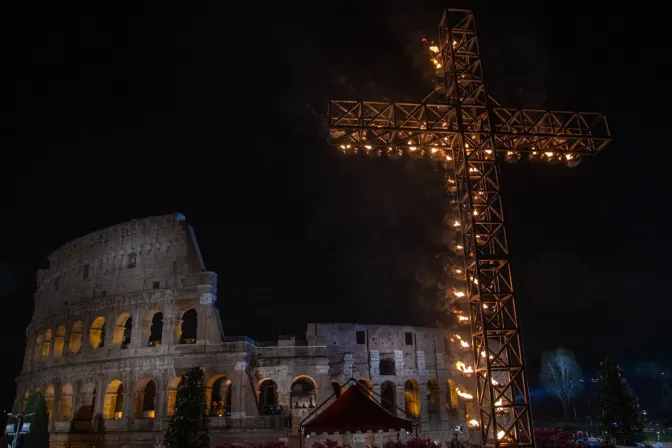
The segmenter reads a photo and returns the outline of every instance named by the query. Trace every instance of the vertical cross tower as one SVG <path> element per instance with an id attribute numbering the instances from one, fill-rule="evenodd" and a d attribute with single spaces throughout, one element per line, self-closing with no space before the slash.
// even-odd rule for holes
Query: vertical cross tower
<path id="1" fill-rule="evenodd" d="M 468 309 L 468 318 L 458 307 L 459 321 L 469 323 L 474 364 L 472 369 L 477 381 L 478 420 L 471 417 L 470 425 L 480 427 L 483 445 L 495 447 L 530 447 L 534 445 L 525 364 L 517 314 L 500 190 L 500 162 L 517 162 L 524 155 L 531 161 L 577 166 L 582 156 L 597 154 L 611 140 L 606 118 L 600 113 L 590 113 L 504 108 L 488 95 L 485 87 L 473 13 L 467 10 L 447 9 L 439 23 L 439 45 L 427 44 L 430 58 L 443 82 L 430 97 L 441 96 L 437 102 L 405 103 L 331 100 L 329 104 L 329 123 L 332 141 L 347 153 L 364 153 L 373 155 L 429 157 L 446 167 L 446 186 L 461 219 L 450 224 L 460 231 L 461 241 L 455 243 L 454 252 L 463 255 L 464 270 L 457 270 L 456 279 L 464 282 L 464 291 L 454 292 L 459 306 Z"/>

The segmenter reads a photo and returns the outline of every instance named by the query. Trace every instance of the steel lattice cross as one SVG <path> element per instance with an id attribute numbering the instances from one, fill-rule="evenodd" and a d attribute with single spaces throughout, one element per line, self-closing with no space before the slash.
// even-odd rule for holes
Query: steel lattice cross
<path id="1" fill-rule="evenodd" d="M 504 108 L 486 93 L 473 13 L 467 10 L 447 9 L 439 25 L 439 43 L 428 47 L 438 74 L 444 79 L 438 94 L 445 96 L 434 104 L 330 100 L 328 117 L 332 141 L 345 152 L 366 153 L 397 157 L 405 155 L 430 157 L 446 167 L 446 187 L 459 211 L 462 242 L 455 250 L 463 253 L 465 271 L 457 277 L 465 283 L 463 306 L 468 307 L 477 390 L 480 430 L 484 445 L 495 447 L 534 447 L 525 364 L 516 307 L 500 191 L 500 161 L 516 162 L 523 155 L 530 159 L 573 166 L 584 156 L 596 154 L 610 142 L 610 132 L 603 114 L 591 113 Z"/>

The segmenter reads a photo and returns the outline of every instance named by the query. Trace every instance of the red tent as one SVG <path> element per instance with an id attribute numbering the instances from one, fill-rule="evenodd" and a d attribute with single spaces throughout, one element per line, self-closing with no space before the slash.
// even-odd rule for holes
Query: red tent
<path id="1" fill-rule="evenodd" d="M 403 430 L 412 431 L 413 426 L 411 421 L 395 416 L 386 410 L 374 400 L 369 391 L 361 384 L 356 382 L 343 392 L 341 396 L 321 412 L 309 419 L 307 423 L 303 424 L 304 434 L 314 433 L 319 434 L 326 433 L 331 434 L 336 433 L 378 431 L 398 431 Z"/>

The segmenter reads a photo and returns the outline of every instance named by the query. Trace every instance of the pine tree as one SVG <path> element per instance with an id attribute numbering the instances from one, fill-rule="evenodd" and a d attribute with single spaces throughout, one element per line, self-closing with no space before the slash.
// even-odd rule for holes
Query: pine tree
<path id="1" fill-rule="evenodd" d="M 638 414 L 634 396 L 631 391 L 621 373 L 620 368 L 615 362 L 609 359 L 605 359 L 600 363 L 598 397 L 600 413 L 599 418 L 600 427 L 611 443 L 616 443 L 632 445 L 643 440 L 643 428 Z"/>
<path id="2" fill-rule="evenodd" d="M 49 442 L 48 421 L 49 421 L 47 405 L 44 396 L 41 392 L 37 391 L 30 394 L 27 400 L 26 409 L 26 414 L 35 413 L 24 421 L 31 423 L 30 432 L 24 438 L 23 446 L 26 448 L 49 448 Z"/>
<path id="3" fill-rule="evenodd" d="M 206 414 L 205 403 L 205 376 L 201 367 L 192 367 L 186 371 L 181 382 L 178 387 L 174 414 L 168 420 L 163 443 L 166 448 L 210 448 L 209 419 Z"/>

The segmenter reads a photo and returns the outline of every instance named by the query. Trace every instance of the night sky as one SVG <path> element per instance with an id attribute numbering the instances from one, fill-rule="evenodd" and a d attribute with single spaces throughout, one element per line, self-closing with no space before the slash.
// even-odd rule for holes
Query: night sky
<path id="1" fill-rule="evenodd" d="M 271 341 L 279 333 L 304 334 L 306 323 L 333 321 L 430 325 L 438 321 L 431 302 L 417 281 L 419 273 L 433 270 L 446 202 L 439 172 L 424 162 L 348 158 L 327 144 L 324 115 L 328 99 L 421 100 L 430 90 L 430 63 L 421 57 L 420 36 L 434 37 L 444 2 L 430 0 L 413 9 L 396 0 L 358 5 L 242 2 L 238 7 L 171 8 L 154 6 L 85 10 L 62 4 L 2 15 L 3 69 L 0 107 L 1 179 L 5 214 L 0 242 L 0 298 L 5 318 L 1 330 L 5 368 L 0 377 L 0 405 L 9 408 L 23 356 L 25 328 L 31 318 L 36 269 L 46 267 L 47 254 L 72 238 L 135 218 L 180 211 L 194 227 L 208 269 L 219 273 L 219 305 L 226 334 Z M 572 169 L 523 163 L 503 167 L 503 188 L 513 265 L 531 380 L 536 383 L 540 353 L 559 345 L 574 350 L 590 375 L 601 356 L 615 356 L 628 372 L 644 360 L 670 361 L 669 336 L 663 334 L 671 315 L 667 254 L 672 248 L 666 228 L 668 182 L 666 178 L 670 91 L 664 87 L 670 72 L 666 23 L 612 3 L 606 10 L 585 2 L 479 2 L 450 4 L 475 9 L 489 93 L 508 106 L 590 110 L 606 112 L 615 140 L 604 152 Z"/>

